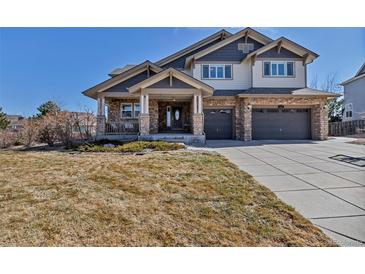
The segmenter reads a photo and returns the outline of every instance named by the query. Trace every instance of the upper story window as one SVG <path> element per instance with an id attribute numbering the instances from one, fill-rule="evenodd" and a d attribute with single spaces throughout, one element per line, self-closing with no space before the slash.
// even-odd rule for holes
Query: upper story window
<path id="1" fill-rule="evenodd" d="M 292 61 L 266 61 L 264 62 L 263 75 L 266 77 L 293 77 L 294 75 L 294 62 Z"/>
<path id="2" fill-rule="evenodd" d="M 206 64 L 202 65 L 202 79 L 232 79 L 232 65 L 230 64 Z"/>

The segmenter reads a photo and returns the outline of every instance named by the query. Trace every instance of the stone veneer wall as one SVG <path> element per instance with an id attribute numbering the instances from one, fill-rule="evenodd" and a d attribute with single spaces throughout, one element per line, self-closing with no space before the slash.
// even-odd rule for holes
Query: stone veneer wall
<path id="1" fill-rule="evenodd" d="M 313 97 L 309 98 L 303 97 L 252 97 L 246 98 L 223 97 L 219 98 L 207 98 L 203 100 L 204 108 L 209 107 L 234 107 L 234 120 L 235 134 L 234 138 L 238 140 L 248 141 L 252 139 L 252 107 L 266 107 L 282 105 L 290 107 L 291 106 L 306 107 L 311 108 L 311 115 L 312 119 L 311 123 L 312 133 L 312 139 L 319 140 L 325 140 L 328 136 L 328 110 L 326 106 L 327 99 L 320 97 Z"/>
<path id="2" fill-rule="evenodd" d="M 121 104 L 124 103 L 139 103 L 139 99 L 109 99 L 108 102 L 108 122 L 120 122 L 124 119 L 121 118 Z M 130 119 L 132 118 L 128 118 L 126 119 Z"/>
<path id="3" fill-rule="evenodd" d="M 322 103 L 312 108 L 311 113 L 311 119 L 312 135 L 312 139 L 317 140 L 324 140 L 328 138 L 328 108 L 326 104 Z"/>
<path id="4" fill-rule="evenodd" d="M 291 106 L 306 107 L 311 108 L 311 125 L 312 139 L 317 140 L 323 140 L 327 139 L 328 135 L 328 110 L 326 104 L 327 102 L 327 98 L 319 97 L 274 97 L 268 98 L 256 97 L 251 98 L 244 98 L 248 105 L 257 106 L 261 107 L 282 105 L 290 107 Z"/>
<path id="5" fill-rule="evenodd" d="M 202 135 L 204 130 L 204 115 L 201 113 L 197 113 L 192 115 L 192 120 L 193 128 L 192 133 L 195 135 Z"/>
<path id="6" fill-rule="evenodd" d="M 150 134 L 154 134 L 158 133 L 158 125 L 159 121 L 158 120 L 159 112 L 159 108 L 158 101 L 155 99 L 150 99 L 149 102 L 149 114 L 150 120 L 149 124 L 150 130 Z"/>
<path id="7" fill-rule="evenodd" d="M 203 108 L 212 107 L 229 107 L 234 109 L 234 126 L 235 130 L 234 135 L 234 139 L 247 141 L 252 139 L 252 107 L 265 107 L 281 105 L 288 106 L 308 107 L 311 108 L 311 117 L 312 139 L 319 140 L 325 140 L 328 136 L 328 117 L 327 119 L 328 110 L 326 104 L 327 98 L 315 97 L 308 98 L 302 97 L 271 97 L 267 98 L 261 97 L 239 98 L 231 97 L 221 97 L 219 98 L 211 97 L 203 99 Z M 161 110 L 159 112 L 159 106 L 162 103 L 154 99 L 150 99 L 149 104 L 149 133 L 157 133 L 162 124 L 161 119 Z M 121 121 L 120 109 L 121 103 L 138 103 L 139 99 L 111 99 L 109 102 L 109 111 L 108 116 L 110 122 L 117 122 Z M 200 131 L 199 126 L 203 131 L 204 123 L 204 115 L 198 116 L 189 114 L 192 133 Z M 192 114 L 192 104 L 187 108 Z M 196 131 L 193 127 L 194 123 L 198 125 Z M 142 119 L 146 120 L 146 116 Z M 145 127 L 147 122 L 145 122 Z"/>

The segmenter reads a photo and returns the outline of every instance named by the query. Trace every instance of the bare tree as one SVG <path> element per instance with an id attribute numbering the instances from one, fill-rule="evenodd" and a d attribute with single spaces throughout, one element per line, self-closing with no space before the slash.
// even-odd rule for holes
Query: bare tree
<path id="1" fill-rule="evenodd" d="M 24 119 L 22 122 L 22 127 L 20 131 L 22 141 L 26 146 L 30 146 L 37 140 L 39 132 L 39 119 L 34 117 L 29 117 L 31 118 Z"/>
<path id="2" fill-rule="evenodd" d="M 75 121 L 74 125 L 77 130 L 79 134 L 81 139 L 87 140 L 91 138 L 94 134 L 96 129 L 96 119 L 94 113 L 86 106 L 84 106 L 82 112 L 75 112 L 74 115 L 74 121 Z"/>
<path id="3" fill-rule="evenodd" d="M 318 74 L 315 74 L 309 86 L 314 89 L 318 89 Z"/>

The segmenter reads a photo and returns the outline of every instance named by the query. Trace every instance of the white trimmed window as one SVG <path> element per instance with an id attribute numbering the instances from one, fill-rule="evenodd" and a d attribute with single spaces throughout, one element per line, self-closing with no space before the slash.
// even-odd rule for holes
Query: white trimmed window
<path id="1" fill-rule="evenodd" d="M 124 118 L 131 118 L 132 116 L 132 104 L 130 103 L 123 103 L 121 106 L 121 117 Z"/>
<path id="2" fill-rule="evenodd" d="M 121 106 L 121 117 L 124 118 L 138 118 L 138 117 L 140 113 L 140 104 L 138 103 L 133 103 L 135 104 L 129 103 L 122 103 Z"/>
<path id="3" fill-rule="evenodd" d="M 263 70 L 263 75 L 266 77 L 293 77 L 294 75 L 294 62 L 292 61 L 264 61 Z"/>
<path id="4" fill-rule="evenodd" d="M 203 64 L 202 67 L 202 79 L 232 79 L 232 65 L 230 64 Z"/>

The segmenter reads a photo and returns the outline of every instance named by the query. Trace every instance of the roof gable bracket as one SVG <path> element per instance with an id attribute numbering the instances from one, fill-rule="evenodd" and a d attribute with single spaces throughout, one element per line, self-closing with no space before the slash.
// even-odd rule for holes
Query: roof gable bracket
<path id="1" fill-rule="evenodd" d="M 277 47 L 277 52 L 279 55 L 282 47 L 282 43 L 284 42 L 280 41 L 279 40 Z"/>
<path id="2" fill-rule="evenodd" d="M 251 63 L 253 67 L 255 64 L 257 55 L 255 53 L 251 58 Z"/>
<path id="3" fill-rule="evenodd" d="M 307 64 L 308 62 L 309 57 L 309 53 L 306 53 L 303 57 L 303 66 Z"/>
<path id="4" fill-rule="evenodd" d="M 247 30 L 245 34 L 245 42 L 247 45 L 248 40 L 249 30 Z"/>

